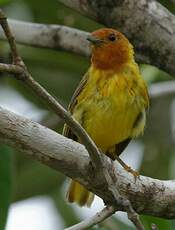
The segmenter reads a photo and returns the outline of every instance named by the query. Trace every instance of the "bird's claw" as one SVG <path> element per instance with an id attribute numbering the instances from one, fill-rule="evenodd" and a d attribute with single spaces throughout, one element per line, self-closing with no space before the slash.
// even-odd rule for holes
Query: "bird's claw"
<path id="1" fill-rule="evenodd" d="M 131 168 L 130 166 L 126 165 L 125 164 L 124 168 L 127 172 L 131 173 L 134 177 L 136 183 L 137 178 L 138 180 L 140 175 L 137 171 L 136 171 Z"/>

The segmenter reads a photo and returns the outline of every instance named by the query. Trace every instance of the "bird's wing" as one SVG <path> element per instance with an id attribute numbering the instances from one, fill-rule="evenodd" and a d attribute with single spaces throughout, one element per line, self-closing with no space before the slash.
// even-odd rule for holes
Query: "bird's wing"
<path id="1" fill-rule="evenodd" d="M 83 77 L 74 93 L 71 99 L 70 103 L 68 107 L 68 111 L 72 114 L 73 114 L 75 106 L 76 106 L 77 102 L 77 98 L 82 91 L 84 89 L 88 79 L 89 75 L 87 72 Z M 77 136 L 75 135 L 67 124 L 65 124 L 63 130 L 63 135 L 66 137 L 73 139 L 73 140 L 77 141 Z"/>

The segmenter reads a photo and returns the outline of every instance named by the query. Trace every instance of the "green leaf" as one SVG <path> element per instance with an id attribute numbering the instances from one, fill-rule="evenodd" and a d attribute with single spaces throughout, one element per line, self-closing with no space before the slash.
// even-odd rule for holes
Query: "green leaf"
<path id="1" fill-rule="evenodd" d="M 10 204 L 11 196 L 11 185 L 12 179 L 11 181 L 12 169 L 12 150 L 11 148 L 6 146 L 7 145 L 0 145 L 0 230 L 4 230 L 5 229 L 6 221 L 8 213 L 8 208 Z"/>

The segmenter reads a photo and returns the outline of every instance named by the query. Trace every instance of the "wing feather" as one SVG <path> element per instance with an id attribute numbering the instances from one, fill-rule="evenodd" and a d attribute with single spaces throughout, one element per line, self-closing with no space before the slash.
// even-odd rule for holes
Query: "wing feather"
<path id="1" fill-rule="evenodd" d="M 70 103 L 68 107 L 68 111 L 72 114 L 73 114 L 75 106 L 76 106 L 77 102 L 77 98 L 83 90 L 85 87 L 89 76 L 88 71 L 83 77 L 74 93 L 71 99 Z M 66 124 L 65 124 L 63 129 L 63 133 L 62 134 L 66 137 L 70 138 L 76 141 L 77 141 L 77 138 L 75 134 L 71 131 L 70 127 Z"/>

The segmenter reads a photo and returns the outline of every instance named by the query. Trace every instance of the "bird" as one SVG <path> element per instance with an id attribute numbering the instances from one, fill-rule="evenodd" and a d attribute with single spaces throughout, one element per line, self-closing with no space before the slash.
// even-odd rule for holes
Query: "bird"
<path id="1" fill-rule="evenodd" d="M 77 87 L 69 104 L 68 109 L 73 117 L 86 131 L 95 143 L 99 150 L 105 154 L 113 160 L 117 159 L 126 170 L 137 176 L 137 171 L 136 173 L 119 158 L 119 156 L 129 144 L 130 140 L 143 134 L 146 122 L 146 112 L 149 106 L 149 97 L 146 83 L 140 73 L 138 65 L 135 61 L 134 50 L 132 45 L 124 34 L 113 28 L 101 28 L 91 33 L 87 38 L 90 44 L 91 52 L 91 61 L 90 66 Z M 74 202 L 81 206 L 85 206 L 90 207 L 94 198 L 94 194 L 86 189 L 85 187 L 78 182 L 72 180 L 67 193 L 67 200 L 72 203 Z M 63 135 L 76 141 L 81 143 L 81 141 L 66 123 L 63 129 Z"/>

